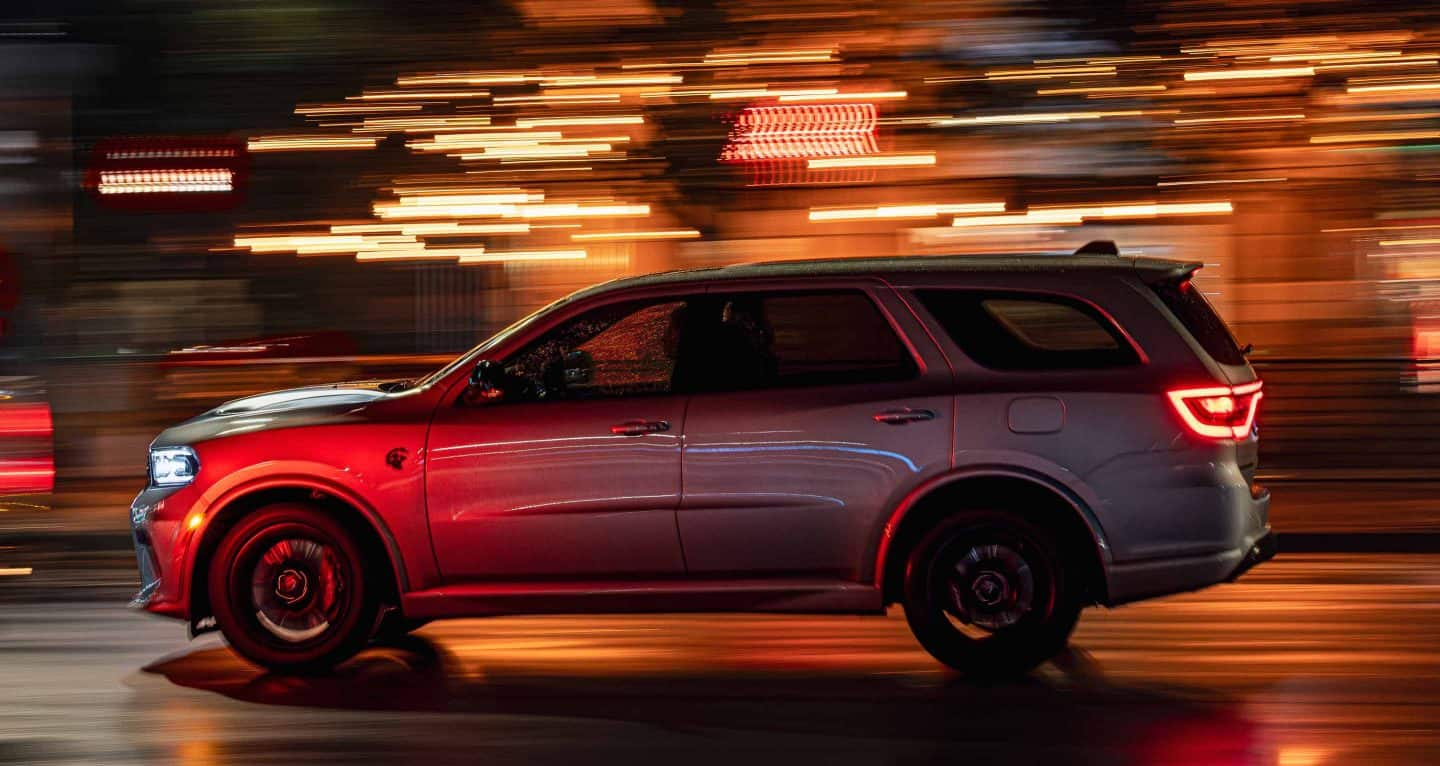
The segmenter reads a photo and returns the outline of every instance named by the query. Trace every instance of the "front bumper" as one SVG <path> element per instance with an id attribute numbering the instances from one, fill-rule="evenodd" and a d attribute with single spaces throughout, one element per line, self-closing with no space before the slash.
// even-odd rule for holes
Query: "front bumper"
<path id="1" fill-rule="evenodd" d="M 167 510 L 167 505 L 174 505 L 178 488 L 151 488 L 144 489 L 133 501 L 130 507 L 132 539 L 135 548 L 140 579 L 140 589 L 130 602 L 130 606 L 166 616 L 184 618 L 186 609 L 178 595 L 178 577 L 166 575 L 178 573 L 178 567 L 175 563 L 183 553 L 180 525 Z"/>

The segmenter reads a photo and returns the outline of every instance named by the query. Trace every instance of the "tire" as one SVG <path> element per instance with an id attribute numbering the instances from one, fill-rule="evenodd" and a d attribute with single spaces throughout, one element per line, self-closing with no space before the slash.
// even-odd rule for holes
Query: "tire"
<path id="1" fill-rule="evenodd" d="M 971 677 L 1002 678 L 1022 675 L 1063 650 L 1075 626 L 1083 604 L 1079 584 L 1068 573 L 1053 534 L 1013 514 L 990 511 L 972 511 L 949 517 L 921 539 L 909 556 L 905 572 L 903 604 L 908 624 L 920 644 L 940 662 Z"/>
<path id="2" fill-rule="evenodd" d="M 210 564 L 208 588 L 216 623 L 233 649 L 249 661 L 274 671 L 292 673 L 324 671 L 353 656 L 365 646 L 377 616 L 377 603 L 371 594 L 379 591 L 367 579 L 363 550 L 339 521 L 323 511 L 303 504 L 283 503 L 263 507 L 241 518 L 223 537 Z"/>
<path id="3" fill-rule="evenodd" d="M 380 618 L 380 623 L 372 637 L 373 642 L 383 644 L 393 643 L 404 638 L 414 631 L 428 624 L 432 620 L 407 618 L 397 609 L 393 609 Z"/>

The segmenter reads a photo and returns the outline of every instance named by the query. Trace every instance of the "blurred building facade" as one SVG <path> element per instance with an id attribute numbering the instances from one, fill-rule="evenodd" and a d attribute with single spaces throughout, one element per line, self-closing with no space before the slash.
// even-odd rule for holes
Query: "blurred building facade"
<path id="1" fill-rule="evenodd" d="M 1345 441 L 1368 428 L 1397 438 L 1356 469 L 1430 472 L 1440 461 L 1428 434 L 1440 337 L 1440 203 L 1431 183 L 1440 171 L 1440 17 L 1423 4 L 1345 7 L 1327 3 L 1269 4 L 944 2 L 662 2 L 646 0 L 394 3 L 321 0 L 305 6 L 256 0 L 93 3 L 71 19 L 47 19 L 43 7 L 12 23 L 0 54 L 31 67 L 0 141 L 29 158 L 3 233 L 25 269 L 27 320 L 8 341 L 17 364 L 38 365 L 52 382 L 58 418 L 107 413 L 121 455 L 159 422 L 252 387 L 432 364 L 564 293 L 614 276 L 745 261 L 871 255 L 1068 252 L 1089 239 L 1116 239 L 1124 252 L 1204 261 L 1201 283 L 1281 390 L 1267 401 L 1267 462 L 1301 470 L 1356 467 Z M 118 206 L 95 186 L 96 146 L 116 136 L 237 140 L 247 156 L 221 206 Z M 266 346 L 266 365 L 201 375 L 175 372 L 198 353 L 248 344 Z M 68 463 L 109 464 L 87 439 Z M 292 345 L 321 367 L 286 360 Z"/>

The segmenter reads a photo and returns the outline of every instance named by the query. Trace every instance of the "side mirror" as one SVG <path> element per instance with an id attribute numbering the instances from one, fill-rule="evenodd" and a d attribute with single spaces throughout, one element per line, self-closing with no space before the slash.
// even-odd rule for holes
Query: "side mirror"
<path id="1" fill-rule="evenodd" d="M 473 369 L 470 378 L 471 397 L 480 401 L 498 401 L 505 396 L 504 380 L 506 376 L 500 364 L 490 360 L 480 360 Z"/>

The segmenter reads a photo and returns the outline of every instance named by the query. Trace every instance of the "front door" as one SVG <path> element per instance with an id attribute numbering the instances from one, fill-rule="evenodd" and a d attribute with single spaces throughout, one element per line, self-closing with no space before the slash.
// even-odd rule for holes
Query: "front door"
<path id="1" fill-rule="evenodd" d="M 499 363 L 502 385 L 486 396 L 473 390 L 437 411 L 430 433 L 426 470 L 428 512 L 440 571 L 449 580 L 675 575 L 685 571 L 674 518 L 680 495 L 680 444 L 687 401 L 673 389 L 678 344 L 686 309 L 686 301 L 674 297 L 603 305 L 572 316 Z"/>
<path id="2" fill-rule="evenodd" d="M 953 405 L 949 368 L 931 343 L 918 350 L 905 342 L 870 289 L 716 293 L 707 297 L 705 315 L 714 321 L 698 320 L 681 373 L 695 392 L 687 413 L 683 500 L 678 517 L 689 573 L 702 576 L 814 576 L 855 578 L 873 552 L 874 535 L 905 493 L 949 467 Z"/>

